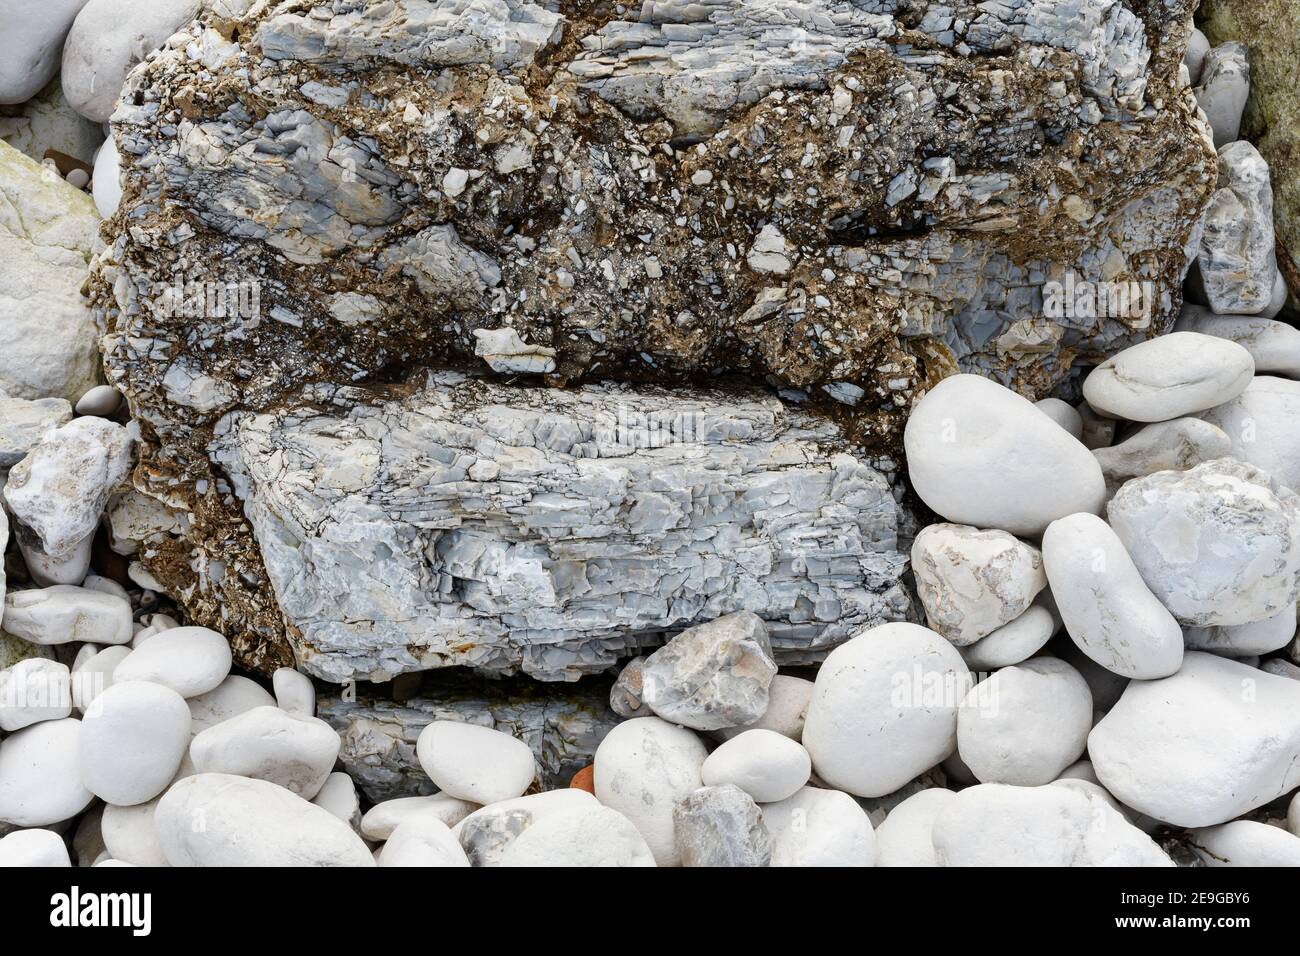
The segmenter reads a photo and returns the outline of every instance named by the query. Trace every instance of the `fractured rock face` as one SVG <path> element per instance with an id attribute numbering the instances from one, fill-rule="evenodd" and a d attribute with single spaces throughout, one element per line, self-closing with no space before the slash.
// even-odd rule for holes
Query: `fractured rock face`
<path id="1" fill-rule="evenodd" d="M 106 365 L 146 430 L 139 485 L 195 516 L 187 543 L 145 559 L 200 623 L 215 623 L 224 604 L 246 663 L 282 662 L 298 614 L 274 568 L 258 569 L 254 543 L 204 453 L 216 421 L 235 407 L 279 417 L 305 384 L 356 385 L 374 398 L 417 368 L 452 363 L 505 375 L 544 375 L 550 385 L 609 379 L 678 384 L 731 371 L 769 382 L 850 417 L 847 434 L 891 453 L 912 395 L 960 366 L 1042 395 L 1079 356 L 1098 358 L 1171 325 L 1200 214 L 1215 184 L 1214 160 L 1189 91 L 1177 86 L 1191 0 L 1145 5 L 1140 15 L 1118 0 L 1013 0 L 994 6 L 961 0 L 925 12 L 886 0 L 668 0 L 617 7 L 587 3 L 270 0 L 221 5 L 131 73 L 113 120 L 125 192 L 90 287 L 106 330 Z M 1043 316 L 1045 283 L 1073 274 L 1082 279 L 1152 283 L 1149 308 L 1139 315 Z M 188 309 L 192 283 L 240 292 L 238 307 Z"/>
<path id="2" fill-rule="evenodd" d="M 508 388 L 444 373 L 403 401 L 353 405 L 348 390 L 333 391 L 334 411 L 307 406 L 274 414 L 236 416 L 220 428 L 212 455 L 232 476 L 253 528 L 281 610 L 291 625 L 302 668 L 328 680 L 386 680 L 395 674 L 456 664 L 556 681 L 604 670 L 638 642 L 747 609 L 766 621 L 776 656 L 786 662 L 814 659 L 858 629 L 904 616 L 909 605 L 899 578 L 906 562 L 895 543 L 899 511 L 884 476 L 856 457 L 831 451 L 839 430 L 756 393 L 632 391 L 612 386 L 573 391 Z"/>

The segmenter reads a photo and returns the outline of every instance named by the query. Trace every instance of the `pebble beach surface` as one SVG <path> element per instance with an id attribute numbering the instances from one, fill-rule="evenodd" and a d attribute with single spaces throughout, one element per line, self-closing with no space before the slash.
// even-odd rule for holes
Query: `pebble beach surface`
<path id="1" fill-rule="evenodd" d="M 647 3 L 566 43 L 564 4 L 509 0 L 48 0 L 0 4 L 0 867 L 645 867 L 1300 866 L 1300 333 L 1273 205 L 1296 171 L 1270 168 L 1248 133 L 1252 46 L 1211 42 L 1181 13 L 1139 15 L 1115 0 L 1018 0 L 982 5 L 920 4 L 937 60 L 1010 56 L 993 79 L 895 57 L 892 4 Z M 1184 123 L 1208 173 L 1154 316 L 1047 318 L 1045 275 L 1151 283 L 1172 253 L 1152 237 L 1185 213 L 1180 169 L 1114 172 L 1148 185 L 1123 212 L 1036 155 L 1091 128 L 1154 120 Z M 161 267 L 151 289 L 129 270 L 200 237 L 209 266 L 243 277 L 267 261 L 266 300 L 295 291 L 333 323 L 328 333 L 281 303 L 252 319 L 201 313 L 180 337 L 148 321 L 184 284 Z M 1017 158 L 990 168 L 930 113 L 948 87 L 991 150 Z M 374 67 L 423 71 L 421 86 L 378 92 L 356 78 Z M 409 312 L 437 302 L 451 317 L 391 336 L 392 303 Z M 635 186 L 643 224 L 625 237 L 604 204 Z M 192 97 L 166 117 L 147 79 L 192 80 Z M 530 100 L 551 48 L 570 57 L 551 99 Z M 1090 83 L 1037 87 L 1036 71 L 1085 65 Z M 1077 258 L 1063 263 L 1025 237 L 1055 230 Z M 792 152 L 777 130 L 794 115 L 817 134 Z M 382 134 L 347 133 L 355 110 L 383 110 Z M 474 131 L 457 70 L 478 72 Z M 863 144 L 875 125 L 900 130 L 897 150 Z M 555 340 L 539 342 L 531 308 L 551 309 Z M 595 222 L 608 241 L 594 256 L 577 238 Z M 654 245 L 675 229 L 688 236 L 672 258 Z M 869 81 L 854 64 L 865 55 L 890 64 Z M 746 377 L 745 392 L 710 391 L 726 374 Z M 395 153 L 412 129 L 435 148 Z M 703 313 L 732 316 L 726 334 L 698 323 Z M 488 222 L 509 221 L 506 259 Z M 935 143 L 915 164 L 908 136 Z M 561 196 L 543 217 L 527 204 Z M 307 105 L 273 112 L 278 95 Z"/>

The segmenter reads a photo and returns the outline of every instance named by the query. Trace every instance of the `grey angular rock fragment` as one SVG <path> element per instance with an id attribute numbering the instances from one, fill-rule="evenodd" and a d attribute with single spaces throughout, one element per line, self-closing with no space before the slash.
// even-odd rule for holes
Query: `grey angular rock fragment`
<path id="1" fill-rule="evenodd" d="M 505 387 L 441 373 L 406 398 L 372 405 L 350 390 L 325 389 L 320 404 L 228 419 L 211 451 L 230 474 L 253 528 L 281 611 L 296 634 L 301 668 L 326 680 L 383 679 L 399 673 L 462 664 L 490 673 L 522 672 L 547 681 L 602 671 L 628 651 L 674 631 L 746 608 L 764 619 L 779 661 L 815 660 L 859 628 L 906 615 L 909 603 L 900 579 L 906 560 L 897 550 L 898 508 L 885 477 L 865 461 L 832 449 L 841 438 L 835 425 L 786 408 L 762 392 L 663 391 L 591 386 L 570 391 Z"/>
<path id="2" fill-rule="evenodd" d="M 427 676 L 418 695 L 400 702 L 387 699 L 382 687 L 362 691 L 354 700 L 323 690 L 317 698 L 317 716 L 335 728 L 342 738 L 340 761 L 370 801 L 379 802 L 397 797 L 431 795 L 435 788 L 417 761 L 415 745 L 421 731 L 434 720 L 458 720 L 476 723 L 509 733 L 529 744 L 536 758 L 544 788 L 567 787 L 572 775 L 591 762 L 601 739 L 621 721 L 607 706 L 608 682 L 588 680 L 576 685 L 539 686 L 527 681 L 489 681 L 448 674 Z"/>
<path id="3" fill-rule="evenodd" d="M 647 658 L 641 670 L 642 702 L 662 719 L 697 730 L 715 730 L 749 723 L 762 717 L 768 707 L 768 689 L 776 673 L 765 623 L 751 612 L 740 611 L 684 631 Z"/>
<path id="4" fill-rule="evenodd" d="M 764 824 L 758 807 L 749 795 L 733 784 L 699 788 L 675 804 L 673 811 L 674 834 L 684 867 L 765 867 L 770 865 L 773 851 L 772 837 Z"/>
<path id="5" fill-rule="evenodd" d="M 1225 145 L 1219 152 L 1219 186 L 1206 212 L 1201 233 L 1199 267 L 1209 305 L 1215 313 L 1257 314 L 1268 308 L 1272 299 L 1277 270 L 1273 216 L 1273 199 L 1269 168 L 1254 146 L 1244 140 Z"/>
<path id="6" fill-rule="evenodd" d="M 629 718 L 643 716 L 649 712 L 642 699 L 642 673 L 646 658 L 638 657 L 628 662 L 621 671 L 610 691 L 610 707 L 619 716 Z"/>

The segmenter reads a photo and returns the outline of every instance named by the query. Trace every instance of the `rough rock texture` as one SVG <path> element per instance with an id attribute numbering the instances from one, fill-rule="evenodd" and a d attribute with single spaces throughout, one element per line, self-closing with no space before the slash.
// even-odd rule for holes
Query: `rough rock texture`
<path id="1" fill-rule="evenodd" d="M 85 281 L 98 221 L 91 198 L 8 145 L 0 142 L 0 340 L 0 387 L 14 397 L 30 399 L 61 397 L 73 403 L 99 380 L 95 325 L 80 290 Z"/>
<path id="2" fill-rule="evenodd" d="M 147 432 L 139 486 L 194 512 L 190 546 L 146 560 L 200 623 L 216 623 L 219 583 L 246 663 L 266 667 L 287 658 L 281 623 L 236 502 L 221 492 L 204 454 L 214 422 L 229 408 L 280 409 L 305 382 L 358 383 L 375 393 L 416 367 L 450 360 L 484 369 L 475 332 L 511 328 L 518 334 L 494 337 L 498 367 L 548 368 L 549 385 L 606 377 L 676 383 L 730 370 L 768 381 L 852 418 L 853 435 L 889 452 L 913 393 L 958 367 L 987 373 L 1040 395 L 1081 355 L 1099 357 L 1172 324 L 1196 222 L 1214 184 L 1214 162 L 1188 90 L 1177 87 L 1192 1 L 1016 0 L 994 5 L 957 0 L 944 8 L 883 0 L 671 0 L 620 7 L 584 0 L 567 3 L 283 0 L 221 8 L 132 73 L 114 120 L 126 191 L 91 287 L 106 329 L 106 363 Z M 1042 285 L 1070 270 L 1082 276 L 1154 282 L 1155 308 L 1150 316 L 1042 318 Z M 243 314 L 184 314 L 172 283 L 255 284 L 260 306 Z"/>
<path id="3" fill-rule="evenodd" d="M 682 865 L 688 867 L 764 867 L 770 865 L 773 849 L 772 839 L 763 822 L 761 812 L 751 797 L 737 786 L 726 784 L 699 788 L 677 803 L 673 810 L 674 832 L 681 855 Z"/>
<path id="4" fill-rule="evenodd" d="M 1272 192 L 1269 167 L 1256 148 L 1244 140 L 1224 145 L 1219 152 L 1219 189 L 1215 192 L 1205 216 L 1200 242 L 1199 268 L 1208 302 L 1213 311 L 1220 314 L 1258 314 L 1270 305 L 1277 273 Z"/>
<path id="5" fill-rule="evenodd" d="M 750 611 L 739 611 L 686 630 L 645 659 L 641 672 L 642 700 L 655 714 L 669 722 L 697 730 L 716 730 L 743 725 L 762 718 L 768 707 L 770 685 L 777 672 L 764 622 Z"/>
<path id="6" fill-rule="evenodd" d="M 416 743 L 422 729 L 434 720 L 470 721 L 508 733 L 529 744 L 537 760 L 544 788 L 566 787 L 575 772 L 590 763 L 599 743 L 620 720 L 607 706 L 608 682 L 590 681 L 576 685 L 540 687 L 528 681 L 473 681 L 462 674 L 428 675 L 417 695 L 399 702 L 363 687 L 351 701 L 332 691 L 322 691 L 317 700 L 317 715 L 339 731 L 342 741 L 340 759 L 349 774 L 372 802 L 433 793 L 435 788 L 416 760 Z"/>
<path id="7" fill-rule="evenodd" d="M 1245 41 L 1249 51 L 1251 86 L 1241 133 L 1256 145 L 1271 169 L 1272 178 L 1278 264 L 1290 290 L 1293 309 L 1300 294 L 1300 93 L 1297 89 L 1296 64 L 1300 57 L 1300 7 L 1291 0 L 1202 0 L 1198 13 L 1204 30 L 1212 42 Z"/>
<path id="8" fill-rule="evenodd" d="M 329 680 L 386 680 L 398 673 L 462 664 L 490 673 L 523 672 L 543 680 L 570 679 L 602 670 L 653 637 L 745 609 L 766 620 L 777 656 L 783 663 L 815 659 L 859 628 L 904 616 L 909 602 L 899 581 L 906 559 L 897 549 L 898 508 L 885 476 L 856 457 L 835 452 L 839 430 L 758 393 L 632 391 L 617 387 L 553 390 L 495 386 L 446 372 L 403 400 L 367 405 L 356 391 L 325 389 L 318 398 L 336 407 L 234 417 L 219 427 L 213 458 L 225 467 L 242 499 L 304 670 Z"/>

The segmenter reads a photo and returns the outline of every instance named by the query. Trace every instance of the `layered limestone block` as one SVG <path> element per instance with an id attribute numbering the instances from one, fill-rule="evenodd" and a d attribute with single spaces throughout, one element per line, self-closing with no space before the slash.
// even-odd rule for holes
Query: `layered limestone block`
<path id="1" fill-rule="evenodd" d="M 1061 380 L 1077 357 L 1095 360 L 1172 325 L 1200 214 L 1216 184 L 1215 156 L 1179 74 L 1192 1 L 1030 0 L 920 4 L 881 0 L 646 0 L 629 4 L 511 0 L 224 0 L 132 72 L 111 123 L 122 159 L 124 196 L 89 284 L 103 325 L 106 366 L 144 428 L 138 487 L 191 514 L 186 540 L 145 560 L 196 620 L 224 626 L 247 664 L 270 667 L 288 654 L 272 570 L 262 571 L 238 501 L 205 456 L 215 423 L 233 409 L 279 415 L 307 385 L 361 386 L 377 396 L 423 367 L 482 369 L 559 386 L 610 379 L 681 386 L 728 373 L 766 382 L 844 422 L 845 434 L 878 452 L 894 453 L 905 412 L 918 392 L 957 368 L 989 375 L 1036 398 Z M 1084 281 L 1144 285 L 1134 309 L 1095 309 L 1058 291 Z"/>
<path id="2" fill-rule="evenodd" d="M 541 685 L 525 680 L 474 680 L 458 672 L 428 675 L 412 697 L 397 701 L 371 687 L 347 696 L 335 691 L 322 691 L 317 698 L 317 715 L 337 730 L 342 740 L 340 759 L 353 780 L 373 804 L 399 797 L 426 795 L 436 790 L 417 760 L 416 745 L 420 732 L 434 720 L 470 722 L 499 730 L 526 742 L 534 752 L 543 789 L 566 788 L 575 772 L 590 764 L 601 739 L 622 720 L 608 708 L 609 681 L 595 680 L 572 685 Z"/>
<path id="3" fill-rule="evenodd" d="M 321 389 L 312 403 L 272 413 L 236 413 L 218 427 L 211 455 L 229 474 L 251 524 L 280 609 L 288 622 L 301 668 L 329 681 L 386 680 L 399 673 L 456 665 L 559 681 L 603 670 L 639 645 L 735 611 L 750 610 L 765 620 L 777 659 L 788 664 L 815 659 L 862 627 L 901 618 L 909 611 L 897 541 L 900 512 L 885 474 L 847 452 L 837 426 L 797 411 L 760 392 L 674 391 L 596 385 L 569 390 L 504 386 L 443 372 L 405 398 L 367 404 L 364 389 Z"/>

